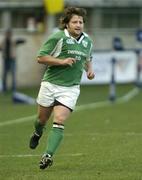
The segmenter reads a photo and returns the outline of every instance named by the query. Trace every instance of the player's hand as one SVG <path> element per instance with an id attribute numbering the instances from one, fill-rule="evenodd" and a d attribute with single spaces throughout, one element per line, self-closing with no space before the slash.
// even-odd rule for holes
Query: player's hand
<path id="1" fill-rule="evenodd" d="M 93 71 L 88 71 L 87 74 L 87 78 L 90 80 L 94 79 L 95 75 Z"/>
<path id="2" fill-rule="evenodd" d="M 67 65 L 72 66 L 75 62 L 76 64 L 76 60 L 73 58 L 67 58 L 62 61 L 62 65 Z"/>

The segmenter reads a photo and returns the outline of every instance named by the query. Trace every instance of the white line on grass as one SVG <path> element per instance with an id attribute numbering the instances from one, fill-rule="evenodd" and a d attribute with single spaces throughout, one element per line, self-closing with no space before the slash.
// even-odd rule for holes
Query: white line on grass
<path id="1" fill-rule="evenodd" d="M 108 101 L 103 101 L 99 102 L 91 103 L 77 106 L 75 110 L 75 112 L 81 111 L 87 109 L 92 109 L 96 108 L 103 107 L 107 106 L 112 105 L 112 102 L 111 102 L 107 100 Z M 116 103 L 124 103 L 130 100 L 138 94 L 140 90 L 138 88 L 134 88 L 125 95 L 119 98 L 117 98 Z M 31 115 L 33 116 L 22 117 L 24 118 L 19 118 L 14 120 L 10 120 L 5 122 L 1 122 L 0 124 L 0 128 L 1 127 L 8 125 L 12 125 L 13 124 L 26 122 L 34 119 L 35 117 L 36 119 L 36 115 Z"/>
<path id="2" fill-rule="evenodd" d="M 0 158 L 22 158 L 35 157 L 39 157 L 42 155 L 38 154 L 16 154 L 18 155 L 14 154 L 16 155 L 0 155 Z M 73 157 L 82 156 L 85 154 L 81 153 L 72 153 L 74 154 L 70 154 L 58 155 L 55 156 L 72 156 Z"/>
<path id="3" fill-rule="evenodd" d="M 88 133 L 87 135 L 91 137 L 93 141 L 95 137 L 98 136 L 106 136 L 104 137 L 112 135 L 114 136 L 115 135 L 120 136 L 118 135 L 129 136 L 142 136 L 142 133 L 131 132 L 128 132 L 124 133 Z M 12 154 L 10 155 L 0 155 L 0 158 L 24 158 L 37 157 L 41 157 L 41 154 Z M 73 153 L 71 154 L 67 154 L 57 155 L 55 156 L 62 157 L 60 156 L 73 157 L 77 157 L 86 155 L 88 154 L 80 153 Z"/>
<path id="4" fill-rule="evenodd" d="M 139 88 L 134 88 L 133 90 L 129 92 L 125 95 L 119 98 L 118 98 L 117 102 L 119 103 L 123 102 L 121 103 L 126 102 L 128 101 L 134 97 L 140 92 Z"/>
<path id="5" fill-rule="evenodd" d="M 113 104 L 111 101 L 107 100 L 108 101 L 104 101 L 92 103 L 87 104 L 78 106 L 76 107 L 75 111 L 81 111 L 87 109 L 91 109 L 108 106 Z M 138 88 L 134 88 L 125 95 L 119 98 L 117 98 L 115 103 L 124 103 L 130 100 L 138 94 L 140 90 Z"/>
<path id="6" fill-rule="evenodd" d="M 22 117 L 24 118 L 19 118 L 14 120 L 10 120 L 5 122 L 1 122 L 0 125 L 0 127 L 7 125 L 9 125 L 19 123 L 26 122 L 34 119 L 35 117 L 36 119 L 36 115 L 31 115 L 33 116 Z"/>

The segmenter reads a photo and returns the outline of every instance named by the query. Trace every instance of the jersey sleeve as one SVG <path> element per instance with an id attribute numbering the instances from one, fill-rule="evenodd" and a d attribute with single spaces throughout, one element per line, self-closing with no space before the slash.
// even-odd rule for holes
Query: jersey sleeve
<path id="1" fill-rule="evenodd" d="M 40 56 L 52 55 L 52 53 L 54 50 L 57 44 L 60 39 L 58 36 L 54 35 L 53 35 L 50 37 L 49 38 L 41 47 L 38 53 L 37 54 L 38 58 Z"/>

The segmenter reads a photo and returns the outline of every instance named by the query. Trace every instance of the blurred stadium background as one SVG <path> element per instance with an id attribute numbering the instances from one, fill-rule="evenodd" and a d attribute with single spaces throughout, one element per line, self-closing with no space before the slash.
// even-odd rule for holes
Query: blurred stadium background
<path id="1" fill-rule="evenodd" d="M 136 0 L 63 0 L 27 0 L 23 1 L 19 0 L 0 0 L 0 43 L 2 40 L 6 29 L 12 28 L 14 38 L 21 38 L 25 39 L 25 43 L 16 50 L 17 56 L 16 60 L 17 66 L 17 91 L 23 93 L 30 100 L 26 103 L 30 102 L 31 98 L 35 99 L 37 95 L 40 83 L 45 67 L 36 63 L 36 55 L 40 46 L 50 33 L 57 30 L 59 17 L 64 7 L 71 6 L 84 7 L 87 11 L 87 21 L 85 26 L 85 30 L 91 37 L 94 44 L 93 59 L 96 78 L 92 81 L 87 80 L 83 74 L 82 80 L 81 93 L 76 110 L 67 123 L 66 128 L 64 144 L 55 157 L 56 161 L 55 165 L 47 171 L 43 172 L 39 171 L 37 162 L 44 147 L 47 133 L 43 138 L 40 145 L 36 151 L 32 151 L 28 149 L 28 142 L 32 128 L 33 122 L 36 115 L 36 104 L 30 105 L 24 103 L 18 104 L 13 101 L 13 92 L 9 91 L 5 93 L 2 92 L 2 56 L 0 51 L 0 144 L 0 179 L 7 180 L 26 180 L 30 179 L 39 180 L 45 179 L 72 180 L 118 180 L 122 179 L 133 180 L 142 180 L 141 166 L 142 158 L 141 154 L 142 150 L 142 94 L 141 90 L 142 86 L 142 0 Z M 11 77 L 9 75 L 8 84 L 10 88 L 11 83 Z"/>

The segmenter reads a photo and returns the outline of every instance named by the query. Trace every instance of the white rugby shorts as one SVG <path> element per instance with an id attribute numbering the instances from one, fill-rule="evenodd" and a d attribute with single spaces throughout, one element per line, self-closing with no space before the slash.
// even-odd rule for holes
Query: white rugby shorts
<path id="1" fill-rule="evenodd" d="M 57 101 L 64 105 L 73 110 L 74 109 L 78 98 L 80 93 L 80 86 L 78 85 L 73 86 L 69 87 L 61 86 L 53 84 L 49 82 L 43 81 L 45 82 L 41 82 L 41 84 L 39 92 L 37 99 L 37 103 L 42 106 L 44 107 L 48 107 L 53 106 L 55 101 Z"/>

